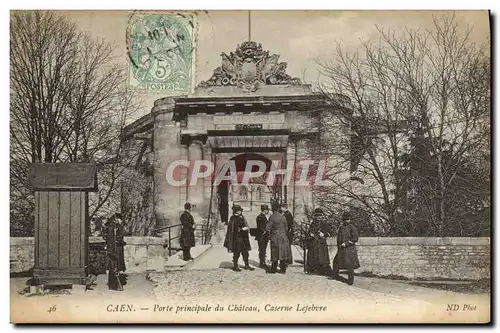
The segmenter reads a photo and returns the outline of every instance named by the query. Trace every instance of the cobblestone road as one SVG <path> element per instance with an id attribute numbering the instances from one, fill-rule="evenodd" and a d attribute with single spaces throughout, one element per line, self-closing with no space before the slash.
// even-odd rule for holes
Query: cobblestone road
<path id="1" fill-rule="evenodd" d="M 283 306 L 294 306 L 293 311 L 283 313 L 276 310 L 275 315 L 279 315 L 287 321 L 300 321 L 300 316 L 306 315 L 300 311 L 302 306 L 328 306 L 328 312 L 321 317 L 321 313 L 315 313 L 316 317 L 306 317 L 322 320 L 360 322 L 371 322 L 394 317 L 396 322 L 401 318 L 408 318 L 418 312 L 417 317 L 411 321 L 427 320 L 431 316 L 447 315 L 446 305 L 451 302 L 482 304 L 484 308 L 489 300 L 489 294 L 467 295 L 446 291 L 414 286 L 404 282 L 373 278 L 356 277 L 353 286 L 321 276 L 304 274 L 302 267 L 289 267 L 286 274 L 267 274 L 264 270 L 257 268 L 253 271 L 232 272 L 231 255 L 222 247 L 216 245 L 191 264 L 188 269 L 163 273 L 150 273 L 149 277 L 156 286 L 154 290 L 158 301 L 179 306 L 187 306 L 222 303 L 235 309 L 249 307 L 254 310 L 249 316 L 256 315 L 255 311 L 265 313 Z M 257 251 L 250 251 L 250 265 L 257 265 Z M 245 316 L 240 312 L 243 317 L 230 317 L 240 321 Z M 260 319 L 269 317 L 250 317 Z"/>
<path id="2" fill-rule="evenodd" d="M 159 285 L 155 289 L 158 299 L 184 299 L 188 298 L 201 299 L 217 299 L 230 297 L 236 301 L 259 301 L 276 299 L 277 295 L 281 298 L 293 297 L 298 300 L 319 302 L 323 299 L 345 298 L 362 302 L 367 300 L 385 302 L 393 302 L 401 298 L 400 296 L 364 290 L 354 286 L 349 286 L 341 282 L 330 280 L 322 276 L 306 275 L 301 267 L 290 267 L 285 274 L 268 274 L 263 270 L 247 271 L 235 272 L 228 268 L 176 271 L 164 274 L 160 273 L 149 274 L 152 281 Z"/>
<path id="3" fill-rule="evenodd" d="M 213 299 L 230 297 L 236 300 L 275 300 L 278 294 L 280 298 L 287 297 L 308 301 L 330 300 L 334 298 L 346 299 L 361 302 L 393 303 L 406 298 L 417 298 L 421 300 L 432 300 L 436 297 L 448 296 L 454 294 L 446 291 L 436 291 L 387 280 L 367 278 L 357 278 L 353 287 L 337 281 L 331 280 L 325 277 L 305 274 L 302 267 L 289 267 L 286 274 L 267 274 L 264 270 L 257 268 L 253 271 L 247 271 L 235 272 L 231 270 L 232 265 L 231 256 L 223 246 L 215 245 L 194 262 L 185 270 L 162 273 L 151 273 L 150 278 L 158 285 L 155 289 L 158 299 L 166 298 L 170 299 L 177 298 Z M 250 251 L 250 264 L 255 267 L 258 263 L 257 251 Z M 244 263 L 240 257 L 240 266 Z"/>
<path id="4" fill-rule="evenodd" d="M 87 322 L 98 322 L 104 320 L 109 322 L 143 320 L 150 322 L 361 322 L 447 322 L 488 321 L 490 293 L 470 295 L 414 286 L 404 282 L 373 278 L 356 277 L 353 286 L 319 276 L 305 274 L 302 267 L 289 267 L 286 274 L 266 274 L 264 270 L 257 268 L 253 271 L 235 272 L 231 270 L 231 255 L 222 247 L 214 246 L 184 270 L 150 273 L 147 278 L 143 275 L 131 275 L 123 292 L 109 291 L 106 286 L 106 275 L 99 276 L 98 284 L 93 290 L 83 293 L 26 297 L 21 293 L 26 287 L 26 279 L 11 279 L 11 306 L 19 310 L 21 319 L 37 311 L 48 323 L 70 317 Z M 109 312 L 109 308 L 125 305 L 148 309 L 132 313 Z M 475 311 L 447 311 L 448 304 L 457 304 L 462 307 L 466 304 L 475 307 Z M 55 314 L 48 314 L 46 310 L 55 305 L 60 310 Z M 213 310 L 220 305 L 224 310 Z M 168 307 L 173 310 L 157 310 Z"/>

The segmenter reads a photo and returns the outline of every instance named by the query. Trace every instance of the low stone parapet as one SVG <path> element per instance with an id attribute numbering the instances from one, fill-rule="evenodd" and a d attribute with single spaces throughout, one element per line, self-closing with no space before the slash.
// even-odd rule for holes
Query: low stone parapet
<path id="1" fill-rule="evenodd" d="M 361 267 L 356 272 L 367 272 L 383 276 L 398 276 L 413 279 L 417 278 L 426 279 L 457 279 L 476 280 L 490 277 L 490 237 L 479 237 L 475 238 L 469 237 L 360 237 L 356 247 Z M 328 238 L 327 242 L 329 247 L 332 260 L 337 252 L 336 238 Z"/>
<path id="2" fill-rule="evenodd" d="M 164 271 L 165 249 L 165 239 L 157 237 L 125 237 L 124 240 L 126 244 L 124 250 L 125 262 L 128 273 L 136 273 L 148 271 Z M 10 273 L 17 273 L 28 272 L 34 265 L 34 237 L 11 237 L 10 242 Z M 96 269 L 97 273 L 104 273 L 106 269 L 107 259 L 103 237 L 89 237 L 89 263 Z"/>
<path id="3" fill-rule="evenodd" d="M 490 238 L 448 237 L 361 237 L 357 244 L 358 255 L 361 267 L 356 271 L 370 273 L 383 276 L 397 276 L 412 279 L 455 279 L 476 280 L 490 277 Z M 165 239 L 158 237 L 125 237 L 125 259 L 128 273 L 136 273 L 150 271 L 164 271 L 168 251 L 165 246 Z M 29 271 L 34 266 L 34 241 L 32 237 L 12 237 L 10 243 L 10 273 L 20 273 Z M 106 268 L 106 254 L 102 237 L 89 237 L 89 260 L 99 273 L 103 273 Z M 337 251 L 335 238 L 327 238 L 329 247 L 332 261 Z"/>

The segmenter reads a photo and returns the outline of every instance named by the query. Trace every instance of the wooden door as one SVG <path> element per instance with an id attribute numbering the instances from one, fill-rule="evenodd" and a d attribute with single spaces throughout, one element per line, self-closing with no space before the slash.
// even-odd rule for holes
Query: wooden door
<path id="1" fill-rule="evenodd" d="M 85 270 L 88 260 L 88 238 L 89 234 L 88 211 L 88 193 L 77 191 L 36 191 L 35 196 L 35 266 L 34 277 L 47 282 L 72 283 L 85 277 Z"/>

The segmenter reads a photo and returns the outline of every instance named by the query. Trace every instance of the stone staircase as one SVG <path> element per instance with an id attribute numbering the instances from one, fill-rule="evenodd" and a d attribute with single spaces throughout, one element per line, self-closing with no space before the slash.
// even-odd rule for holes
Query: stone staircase
<path id="1" fill-rule="evenodd" d="M 178 251 L 165 259 L 165 269 L 169 271 L 172 270 L 197 269 L 211 269 L 220 268 L 231 262 L 231 256 L 223 246 L 224 241 L 227 229 L 227 225 L 216 221 L 216 226 L 211 230 L 210 241 L 206 241 L 202 235 L 203 231 L 201 226 L 206 226 L 207 222 L 204 218 L 197 226 L 195 230 L 195 242 L 196 246 L 191 249 L 191 255 L 194 259 L 190 261 L 184 261 L 182 251 Z M 298 246 L 292 244 L 292 256 L 294 263 L 289 266 L 294 267 L 302 267 L 304 261 L 302 249 Z M 259 262 L 258 251 L 258 244 L 254 237 L 250 236 L 251 249 L 249 256 L 249 261 L 251 265 L 258 266 Z M 266 257 L 269 265 L 270 263 L 270 244 L 268 244 Z"/>
<path id="2" fill-rule="evenodd" d="M 212 248 L 211 244 L 206 245 L 198 245 L 192 248 L 191 249 L 191 255 L 194 259 L 190 261 L 183 261 L 183 252 L 179 251 L 165 259 L 165 265 L 164 263 L 165 270 L 181 270 L 186 269 L 196 261 L 198 260 Z"/>
<path id="3" fill-rule="evenodd" d="M 197 245 L 191 249 L 191 254 L 194 260 L 190 261 L 184 261 L 182 258 L 182 251 L 177 252 L 166 259 L 165 268 L 168 271 L 176 270 L 205 269 L 230 268 L 232 259 L 231 260 L 232 255 L 222 245 L 224 237 L 220 235 L 214 235 L 213 239 L 213 243 L 206 245 Z M 289 266 L 294 267 L 303 267 L 303 253 L 299 246 L 292 246 L 292 255 L 294 263 Z M 252 250 L 250 251 L 249 258 L 250 265 L 254 266 L 258 266 L 259 262 L 258 251 L 258 245 L 252 236 L 250 239 Z M 268 243 L 267 254 L 267 264 L 270 265 L 270 246 Z M 242 259 L 240 258 L 240 264 L 242 264 Z"/>

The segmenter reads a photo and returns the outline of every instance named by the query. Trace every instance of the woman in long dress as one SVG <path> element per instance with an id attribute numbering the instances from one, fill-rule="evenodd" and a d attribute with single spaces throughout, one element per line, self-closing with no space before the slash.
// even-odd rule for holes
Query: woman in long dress
<path id="1" fill-rule="evenodd" d="M 329 276 L 331 275 L 330 260 L 327 242 L 326 243 L 326 238 L 332 235 L 331 234 L 323 210 L 320 208 L 316 208 L 314 212 L 313 220 L 306 235 L 309 237 L 309 244 L 306 261 L 306 272 L 310 274 L 316 274 Z"/>

